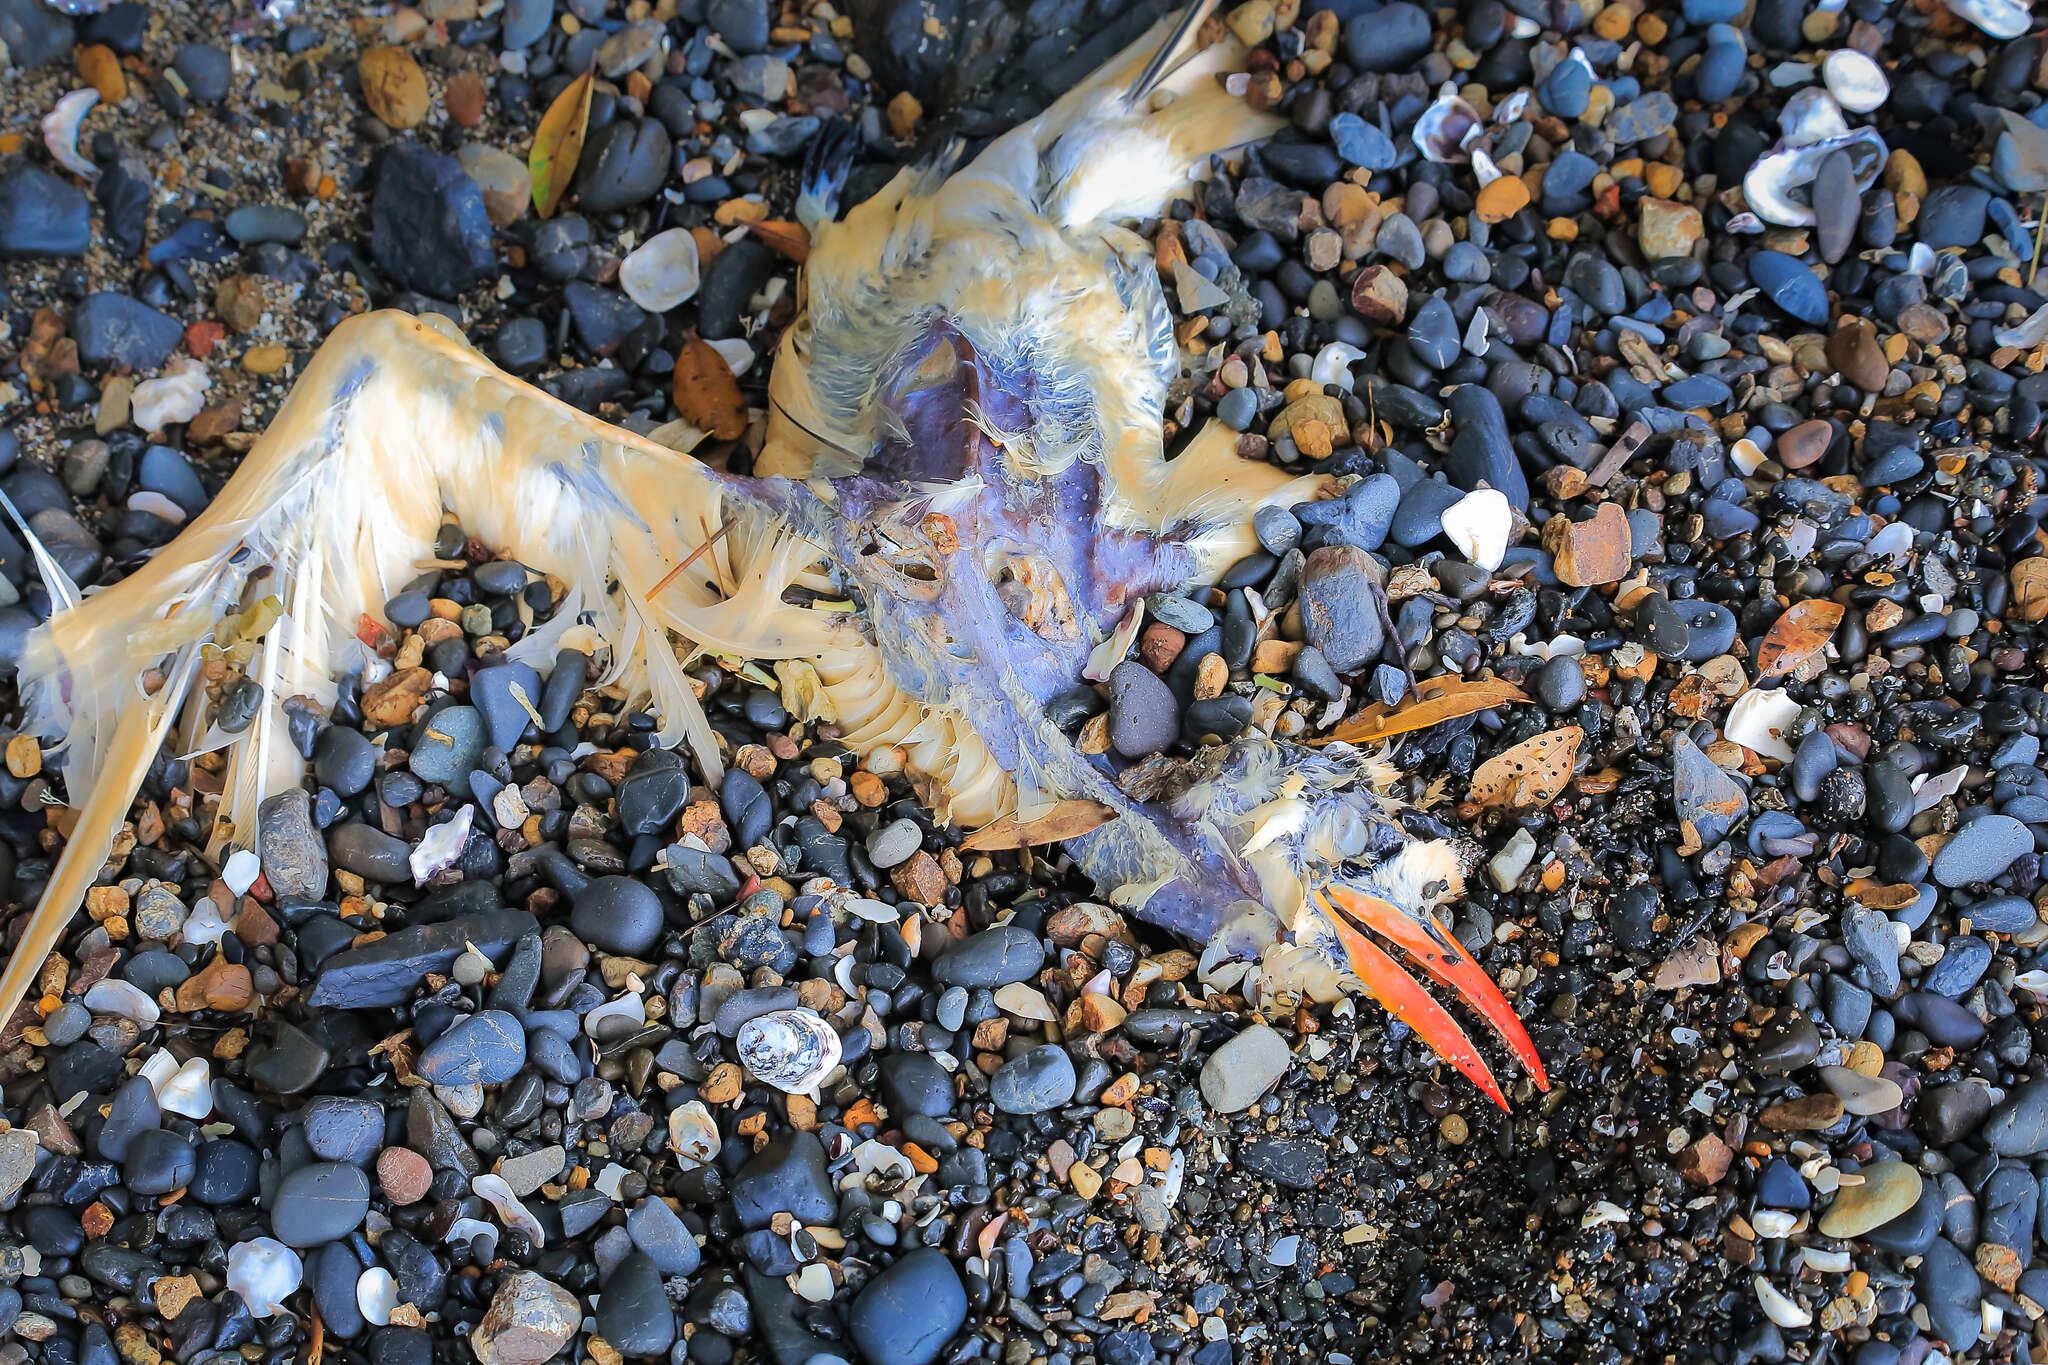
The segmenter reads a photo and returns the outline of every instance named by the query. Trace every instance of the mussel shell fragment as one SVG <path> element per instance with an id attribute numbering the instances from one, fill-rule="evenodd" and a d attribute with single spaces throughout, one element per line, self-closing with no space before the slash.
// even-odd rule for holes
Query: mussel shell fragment
<path id="1" fill-rule="evenodd" d="M 1419 117 L 1412 133 L 1414 144 L 1427 160 L 1441 164 L 1466 160 L 1465 144 L 1480 128 L 1481 120 L 1475 109 L 1448 87 Z"/>
<path id="2" fill-rule="evenodd" d="M 1798 146 L 1780 145 L 1758 159 L 1744 176 L 1743 193 L 1749 207 L 1762 220 L 1782 227 L 1814 225 L 1816 217 L 1811 200 L 1811 186 L 1823 161 L 1836 150 L 1849 153 L 1853 183 L 1858 196 L 1868 191 L 1881 173 L 1889 153 L 1884 140 L 1874 129 L 1858 129 L 1842 136 Z"/>
<path id="3" fill-rule="evenodd" d="M 1943 0 L 1947 9 L 1973 24 L 1990 36 L 2008 40 L 2020 38 L 2028 32 L 2031 24 L 2030 5 L 2027 0 Z"/>
<path id="4" fill-rule="evenodd" d="M 841 1046 L 838 1035 L 822 1017 L 807 1009 L 785 1009 L 758 1016 L 741 1025 L 736 1038 L 737 1053 L 746 1071 L 757 1079 L 789 1094 L 812 1093 L 840 1062 Z"/>

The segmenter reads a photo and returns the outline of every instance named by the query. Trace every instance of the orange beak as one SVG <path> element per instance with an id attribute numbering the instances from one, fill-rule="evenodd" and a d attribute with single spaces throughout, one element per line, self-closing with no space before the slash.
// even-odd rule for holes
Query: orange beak
<path id="1" fill-rule="evenodd" d="M 1418 1033 L 1440 1057 L 1458 1069 L 1503 1109 L 1508 1108 L 1488 1067 L 1458 1022 L 1422 988 L 1411 974 L 1359 929 L 1368 929 L 1395 944 L 1420 965 L 1428 976 L 1453 990 L 1488 1023 L 1542 1090 L 1549 1090 L 1547 1075 L 1528 1033 L 1499 989 L 1456 940 L 1386 901 L 1341 885 L 1313 893 L 1337 930 L 1353 970 L 1375 1000 Z"/>

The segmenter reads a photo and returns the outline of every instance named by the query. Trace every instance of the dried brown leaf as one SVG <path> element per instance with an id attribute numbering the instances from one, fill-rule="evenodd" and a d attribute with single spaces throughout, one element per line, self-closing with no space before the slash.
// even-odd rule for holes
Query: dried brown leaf
<path id="1" fill-rule="evenodd" d="M 994 851 L 1049 844 L 1080 836 L 1116 818 L 1113 808 L 1094 800 L 1082 798 L 1059 801 L 1049 813 L 1034 820 L 1019 822 L 1014 815 L 1002 817 L 963 839 L 958 847 L 963 851 Z"/>
<path id="2" fill-rule="evenodd" d="M 1531 737 L 1487 761 L 1474 773 L 1467 799 L 1481 806 L 1525 807 L 1545 803 L 1562 792 L 1570 780 L 1583 733 L 1579 726 L 1567 726 Z"/>
<path id="3" fill-rule="evenodd" d="M 1394 708 L 1375 702 L 1347 718 L 1327 735 L 1305 741 L 1311 744 L 1338 742 L 1365 744 L 1528 699 L 1526 692 L 1513 683 L 1496 677 L 1427 679 L 1419 683 L 1417 697 Z"/>
<path id="4" fill-rule="evenodd" d="M 594 65 L 564 89 L 547 111 L 537 131 L 529 159 L 535 211 L 542 218 L 553 215 L 565 194 L 582 150 L 587 130 L 594 75 Z"/>
<path id="5" fill-rule="evenodd" d="M 1821 651 L 1829 641 L 1843 618 L 1845 609 L 1841 604 L 1825 599 L 1811 599 L 1794 604 L 1769 629 L 1759 647 L 1756 660 L 1759 679 L 1768 679 L 1788 674 Z"/>
<path id="6" fill-rule="evenodd" d="M 747 422 L 747 407 L 736 380 L 718 350 L 692 331 L 688 336 L 675 363 L 672 381 L 672 399 L 685 419 L 721 440 L 734 440 L 744 434 Z"/>
<path id="7" fill-rule="evenodd" d="M 746 229 L 785 258 L 800 266 L 807 262 L 812 248 L 810 234 L 801 224 L 778 219 L 744 224 Z"/>

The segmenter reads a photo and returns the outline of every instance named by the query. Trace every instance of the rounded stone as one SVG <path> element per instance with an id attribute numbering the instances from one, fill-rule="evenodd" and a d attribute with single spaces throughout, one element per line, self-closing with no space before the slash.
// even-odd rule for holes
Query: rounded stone
<path id="1" fill-rule="evenodd" d="M 339 1162 L 314 1162 L 292 1172 L 280 1182 L 270 1212 L 273 1234 L 286 1245 L 301 1249 L 319 1246 L 347 1235 L 360 1226 L 369 1206 L 370 1190 L 367 1174 L 357 1165 Z"/>

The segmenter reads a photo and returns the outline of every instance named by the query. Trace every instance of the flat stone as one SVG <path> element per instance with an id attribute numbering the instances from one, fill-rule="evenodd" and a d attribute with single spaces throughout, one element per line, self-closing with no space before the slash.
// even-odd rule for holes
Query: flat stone
<path id="1" fill-rule="evenodd" d="M 295 1169 L 280 1182 L 270 1213 L 274 1235 L 288 1246 L 303 1248 L 319 1246 L 345 1236 L 360 1226 L 368 1209 L 370 1190 L 367 1174 L 353 1163 L 317 1162 Z"/>
<path id="2" fill-rule="evenodd" d="M 494 910 L 456 917 L 440 923 L 397 930 L 365 946 L 335 952 L 323 962 L 309 997 L 312 1006 L 357 1009 L 403 1004 L 428 973 L 447 973 L 468 944 L 494 960 L 508 952 L 524 933 L 537 932 L 538 923 L 530 913 L 517 910 Z"/>
<path id="3" fill-rule="evenodd" d="M 1918 1170 L 1905 1162 L 1877 1162 L 1862 1169 L 1863 1184 L 1841 1186 L 1819 1225 L 1822 1235 L 1833 1238 L 1853 1239 L 1905 1213 L 1921 1196 L 1922 1178 Z"/>
<path id="4" fill-rule="evenodd" d="M 1284 1036 L 1264 1024 L 1253 1024 L 1228 1041 L 1206 1060 L 1200 1074 L 1200 1087 L 1204 1098 L 1212 1108 L 1222 1113 L 1236 1113 L 1248 1108 L 1288 1072 L 1293 1056 Z"/>

